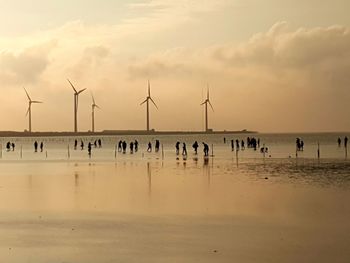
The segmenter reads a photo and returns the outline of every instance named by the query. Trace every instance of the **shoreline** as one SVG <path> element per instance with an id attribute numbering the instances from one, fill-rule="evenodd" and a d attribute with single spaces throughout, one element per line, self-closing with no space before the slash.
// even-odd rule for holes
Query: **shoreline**
<path id="1" fill-rule="evenodd" d="M 99 132 L 89 132 L 91 131 L 83 132 L 76 132 L 78 133 L 72 132 L 31 132 L 23 131 L 25 132 L 11 131 L 0 131 L 0 138 L 13 137 L 54 137 L 61 136 L 59 137 L 78 136 L 98 136 L 131 135 L 192 135 L 196 135 L 201 134 L 205 135 L 226 134 L 256 134 L 259 132 L 243 130 L 239 131 L 225 131 L 227 130 L 219 131 L 207 131 L 209 132 L 201 131 L 157 131 L 153 130 L 149 131 L 139 130 L 106 130 Z"/>

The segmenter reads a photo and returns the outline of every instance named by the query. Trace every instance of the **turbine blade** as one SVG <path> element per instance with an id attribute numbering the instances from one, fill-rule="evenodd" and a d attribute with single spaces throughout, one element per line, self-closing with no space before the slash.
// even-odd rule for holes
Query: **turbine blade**
<path id="1" fill-rule="evenodd" d="M 158 107 L 151 97 L 150 98 L 151 102 L 152 102 L 157 109 L 158 109 Z"/>
<path id="2" fill-rule="evenodd" d="M 209 85 L 207 85 L 207 98 L 209 101 Z"/>
<path id="3" fill-rule="evenodd" d="M 204 101 L 204 102 L 199 105 L 202 105 L 206 104 L 206 101 Z"/>
<path id="4" fill-rule="evenodd" d="M 41 101 L 31 101 L 31 103 L 44 103 Z"/>
<path id="5" fill-rule="evenodd" d="M 94 106 L 96 104 L 95 101 L 93 94 L 91 92 L 92 99 Z"/>
<path id="6" fill-rule="evenodd" d="M 142 105 L 147 102 L 148 98 L 141 103 L 139 104 Z"/>
<path id="7" fill-rule="evenodd" d="M 95 107 L 99 109 L 102 109 L 96 104 L 95 103 Z"/>
<path id="8" fill-rule="evenodd" d="M 74 86 L 70 81 L 68 78 L 67 80 L 73 89 L 76 94 L 77 92 L 77 91 Z"/>
<path id="9" fill-rule="evenodd" d="M 30 108 L 30 106 L 29 106 L 25 116 L 28 116 Z"/>
<path id="10" fill-rule="evenodd" d="M 78 95 L 87 89 L 85 88 L 81 90 L 78 92 Z"/>
<path id="11" fill-rule="evenodd" d="M 148 96 L 150 97 L 151 96 L 150 93 L 150 81 L 148 79 Z"/>
<path id="12" fill-rule="evenodd" d="M 23 87 L 23 89 L 24 89 L 26 94 L 29 101 L 31 101 L 31 99 L 26 89 Z"/>
<path id="13" fill-rule="evenodd" d="M 208 99 L 208 102 L 214 113 L 214 111 L 213 107 L 210 101 Z"/>

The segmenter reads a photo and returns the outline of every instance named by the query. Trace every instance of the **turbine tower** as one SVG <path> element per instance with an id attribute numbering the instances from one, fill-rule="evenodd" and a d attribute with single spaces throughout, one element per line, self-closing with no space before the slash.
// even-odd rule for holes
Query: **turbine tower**
<path id="1" fill-rule="evenodd" d="M 210 101 L 209 94 L 209 87 L 207 87 L 207 96 L 206 100 L 202 103 L 201 104 L 201 105 L 205 105 L 205 131 L 207 132 L 209 131 L 208 126 L 208 103 L 213 111 L 214 111 L 213 107 Z"/>
<path id="2" fill-rule="evenodd" d="M 145 100 L 146 101 L 143 101 L 140 105 L 144 104 L 145 102 L 146 104 L 146 116 L 147 120 L 146 118 L 147 124 L 146 122 L 147 130 L 148 131 L 150 130 L 149 121 L 149 101 L 151 101 L 158 110 L 158 106 L 155 103 L 151 97 L 150 90 L 150 83 L 148 80 L 148 95 Z"/>
<path id="3" fill-rule="evenodd" d="M 92 98 L 92 131 L 94 134 L 95 130 L 95 108 L 101 109 L 100 108 L 96 103 L 93 95 L 94 94 L 91 94 Z"/>
<path id="4" fill-rule="evenodd" d="M 41 103 L 43 102 L 39 101 L 35 101 L 31 99 L 26 89 L 24 88 L 26 94 L 28 99 L 28 103 L 29 103 L 28 109 L 26 113 L 26 116 L 29 115 L 28 118 L 29 116 L 29 131 L 31 134 L 32 130 L 31 115 L 31 107 L 34 102 L 34 104 Z"/>
<path id="5" fill-rule="evenodd" d="M 73 85 L 70 81 L 71 80 L 67 79 L 72 88 L 73 88 L 74 92 L 74 132 L 77 133 L 78 131 L 78 122 L 77 118 L 78 112 L 78 100 L 79 94 L 86 90 L 86 88 L 81 90 L 77 91 Z"/>

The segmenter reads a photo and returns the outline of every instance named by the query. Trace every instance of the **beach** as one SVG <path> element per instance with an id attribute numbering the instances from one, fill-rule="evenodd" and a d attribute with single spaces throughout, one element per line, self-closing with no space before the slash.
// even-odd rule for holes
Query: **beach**
<path id="1" fill-rule="evenodd" d="M 333 140 L 337 135 L 316 135 L 304 136 L 307 146 L 304 153 L 294 156 L 294 136 L 259 135 L 269 148 L 269 155 L 265 156 L 251 149 L 231 153 L 228 136 L 226 144 L 222 142 L 223 136 L 200 138 L 214 146 L 214 155 L 204 159 L 202 152 L 195 156 L 190 148 L 193 137 L 180 138 L 181 142 L 188 140 L 188 158 L 174 155 L 174 137 L 164 137 L 159 140 L 164 144 L 163 152 L 145 153 L 145 143 L 154 138 L 140 137 L 140 152 L 132 154 L 114 153 L 115 142 L 120 138 L 103 138 L 103 149 L 93 149 L 92 158 L 88 157 L 86 151 L 71 149 L 71 157 L 67 157 L 67 146 L 73 139 L 58 138 L 50 142 L 48 138 L 18 139 L 16 145 L 23 145 L 23 157 L 19 157 L 18 149 L 13 152 L 3 152 L 0 167 L 0 262 L 213 262 L 348 262 L 350 257 L 350 205 L 350 163 Z M 32 150 L 33 139 L 45 140 L 45 149 L 43 153 L 34 154 Z M 316 159 L 315 152 L 317 141 L 322 141 L 324 158 Z"/>

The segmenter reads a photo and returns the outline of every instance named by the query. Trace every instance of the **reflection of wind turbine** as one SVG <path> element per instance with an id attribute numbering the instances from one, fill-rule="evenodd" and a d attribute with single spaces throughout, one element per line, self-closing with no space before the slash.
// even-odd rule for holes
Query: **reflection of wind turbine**
<path id="1" fill-rule="evenodd" d="M 207 96 L 206 100 L 200 105 L 205 105 L 205 131 L 207 132 L 209 131 L 208 126 L 208 103 L 213 111 L 214 111 L 214 110 L 209 98 L 209 87 L 207 87 Z"/>
<path id="2" fill-rule="evenodd" d="M 78 98 L 79 94 L 83 92 L 83 91 L 87 89 L 86 88 L 79 91 L 78 92 L 70 81 L 71 80 L 67 79 L 72 88 L 73 88 L 74 92 L 74 132 L 77 132 L 78 130 L 77 118 L 78 108 Z"/>
<path id="3" fill-rule="evenodd" d="M 139 105 L 141 105 L 145 103 L 146 103 L 146 107 L 147 121 L 147 131 L 149 131 L 149 101 L 151 101 L 158 110 L 158 106 L 155 103 L 151 97 L 150 90 L 150 83 L 148 80 L 148 95 L 144 101 Z"/>
<path id="4" fill-rule="evenodd" d="M 26 94 L 28 99 L 28 103 L 29 103 L 28 109 L 26 113 L 26 116 L 29 115 L 29 132 L 33 131 L 32 130 L 31 123 L 31 106 L 34 102 L 34 104 L 37 103 L 42 103 L 41 101 L 37 101 L 31 100 L 31 99 L 26 89 L 24 88 Z"/>
<path id="5" fill-rule="evenodd" d="M 92 98 L 92 132 L 95 132 L 95 108 L 101 109 L 100 108 L 96 103 L 93 95 L 94 94 L 91 94 Z"/>

